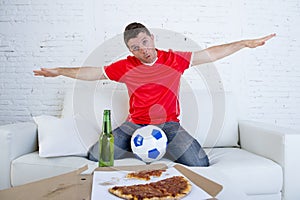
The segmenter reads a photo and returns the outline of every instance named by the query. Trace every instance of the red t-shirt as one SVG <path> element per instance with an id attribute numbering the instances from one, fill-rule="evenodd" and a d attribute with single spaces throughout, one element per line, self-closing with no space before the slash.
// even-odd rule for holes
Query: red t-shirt
<path id="1" fill-rule="evenodd" d="M 149 66 L 144 64 L 134 56 L 128 56 L 127 59 L 118 61 L 104 68 L 106 75 L 109 79 L 126 84 L 128 91 L 130 101 L 129 102 L 130 109 L 129 112 L 128 121 L 138 124 L 159 124 L 171 121 L 179 122 L 178 117 L 180 113 L 179 103 L 178 99 L 179 95 L 180 78 L 184 71 L 189 67 L 192 54 L 191 52 L 175 52 L 171 50 L 167 51 L 157 50 L 158 60 L 151 66 Z"/>

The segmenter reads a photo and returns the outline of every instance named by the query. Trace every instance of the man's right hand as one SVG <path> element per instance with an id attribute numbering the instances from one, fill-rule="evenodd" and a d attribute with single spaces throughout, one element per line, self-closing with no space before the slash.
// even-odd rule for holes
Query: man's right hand
<path id="1" fill-rule="evenodd" d="M 98 80 L 102 80 L 106 79 L 106 78 L 103 73 L 101 67 L 84 67 L 64 68 L 60 67 L 58 68 L 42 68 L 39 70 L 33 70 L 35 76 L 54 77 L 61 75 L 64 76 L 76 79 L 82 80 L 93 81 Z"/>
<path id="2" fill-rule="evenodd" d="M 59 76 L 60 75 L 58 71 L 58 68 L 42 68 L 39 70 L 33 70 L 35 76 L 53 77 Z"/>

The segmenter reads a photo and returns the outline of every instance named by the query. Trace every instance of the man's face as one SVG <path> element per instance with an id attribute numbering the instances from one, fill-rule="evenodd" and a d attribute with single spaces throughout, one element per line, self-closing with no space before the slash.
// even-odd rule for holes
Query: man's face
<path id="1" fill-rule="evenodd" d="M 150 63 L 154 62 L 157 56 L 157 53 L 155 49 L 154 40 L 154 36 L 152 35 L 150 36 L 143 32 L 140 32 L 137 36 L 137 37 L 129 39 L 127 43 L 127 45 L 131 53 L 142 62 L 145 63 Z"/>

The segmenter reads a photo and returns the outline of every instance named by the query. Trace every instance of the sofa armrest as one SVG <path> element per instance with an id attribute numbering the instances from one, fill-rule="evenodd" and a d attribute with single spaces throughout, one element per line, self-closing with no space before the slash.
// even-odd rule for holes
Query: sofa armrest
<path id="1" fill-rule="evenodd" d="M 36 124 L 29 122 L 24 123 L 19 123 L 0 126 L 0 145 L 1 149 L 0 154 L 0 161 L 1 159 L 0 166 L 0 189 L 3 189 L 11 187 L 10 170 L 11 166 L 11 162 L 15 159 L 20 156 L 37 150 L 37 128 Z"/>
<path id="2" fill-rule="evenodd" d="M 299 171 L 300 167 L 300 161 L 297 155 L 300 151 L 300 131 L 292 130 L 287 128 L 277 127 L 277 126 L 264 123 L 249 121 L 239 121 L 240 140 L 241 148 L 254 153 L 270 159 L 274 161 L 279 164 L 282 168 L 283 172 L 283 187 L 282 191 L 283 199 L 287 200 L 292 199 L 300 199 L 299 186 L 300 175 Z"/>

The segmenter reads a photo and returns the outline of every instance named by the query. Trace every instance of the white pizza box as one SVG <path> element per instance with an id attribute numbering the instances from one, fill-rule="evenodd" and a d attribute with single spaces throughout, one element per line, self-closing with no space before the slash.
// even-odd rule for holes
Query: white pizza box
<path id="1" fill-rule="evenodd" d="M 102 199 L 109 199 L 116 200 L 121 199 L 109 193 L 108 189 L 114 186 L 132 185 L 139 184 L 145 184 L 150 182 L 154 182 L 174 176 L 183 176 L 188 179 L 192 186 L 192 191 L 183 199 L 209 199 L 216 196 L 222 189 L 222 185 L 221 185 L 198 174 L 189 169 L 182 165 L 176 165 L 173 167 L 168 168 L 167 165 L 161 164 L 153 164 L 151 165 L 130 166 L 112 167 L 103 167 L 95 169 L 93 178 L 92 195 L 91 200 Z M 162 177 L 153 177 L 150 181 L 146 181 L 126 178 L 127 173 L 132 172 L 143 170 L 151 170 L 154 169 L 166 169 L 166 172 L 162 173 Z"/>

